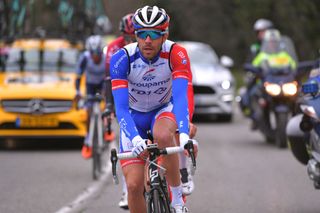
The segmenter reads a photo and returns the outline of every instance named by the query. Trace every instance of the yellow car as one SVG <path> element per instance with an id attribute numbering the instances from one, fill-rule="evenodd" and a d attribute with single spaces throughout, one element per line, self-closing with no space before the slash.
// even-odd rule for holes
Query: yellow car
<path id="1" fill-rule="evenodd" d="M 75 94 L 76 62 L 81 49 L 81 45 L 73 45 L 69 41 L 61 39 L 22 39 L 14 41 L 10 46 L 2 47 L 1 56 L 3 61 L 0 72 L 0 138 L 31 137 L 42 137 L 46 138 L 57 137 L 65 138 L 66 137 L 84 137 L 86 134 L 86 111 L 82 109 L 78 111 L 74 100 Z M 84 85 L 82 85 L 82 90 L 84 89 Z"/>

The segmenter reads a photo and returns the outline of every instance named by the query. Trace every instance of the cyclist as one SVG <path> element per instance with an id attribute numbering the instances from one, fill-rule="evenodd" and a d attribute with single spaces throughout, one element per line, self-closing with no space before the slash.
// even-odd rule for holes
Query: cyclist
<path id="1" fill-rule="evenodd" d="M 109 73 L 110 62 L 111 56 L 117 51 L 126 45 L 136 41 L 135 37 L 133 24 L 132 22 L 133 12 L 122 17 L 119 24 L 119 30 L 121 34 L 121 35 L 109 44 L 108 47 L 106 55 L 106 65 L 107 75 L 106 77 L 108 81 L 106 82 L 110 81 L 110 71 Z M 124 209 L 128 209 L 127 191 L 127 187 L 125 181 L 124 176 L 121 177 L 123 178 L 122 185 L 122 190 L 123 192 L 121 198 L 119 202 L 119 207 Z M 111 85 L 107 82 L 107 90 L 106 94 L 109 98 L 110 96 L 110 101 L 107 102 L 109 103 L 113 103 L 112 98 L 111 89 Z M 113 111 L 113 104 L 107 104 L 107 107 L 108 105 L 110 111 Z"/>
<path id="2" fill-rule="evenodd" d="M 121 161 L 124 176 L 125 176 L 128 189 L 128 200 L 130 211 L 139 213 L 146 212 L 146 207 L 143 194 L 144 188 L 144 162 L 142 159 L 145 155 L 147 131 L 151 129 L 153 134 L 154 140 L 161 148 L 175 145 L 173 140 L 177 127 L 179 130 L 179 136 L 180 146 L 183 147 L 189 139 L 189 127 L 187 103 L 187 96 L 188 74 L 190 71 L 190 65 L 188 56 L 186 50 L 173 42 L 168 40 L 169 18 L 164 9 L 153 6 L 154 7 L 146 6 L 137 10 L 134 15 L 132 20 L 134 25 L 137 42 L 127 45 L 112 56 L 110 64 L 110 73 L 112 81 L 112 91 L 115 102 L 116 113 L 120 128 L 120 151 L 125 152 L 132 151 L 138 158 L 131 160 Z M 178 155 L 170 155 L 163 158 L 163 164 L 167 169 L 167 180 L 170 186 L 172 194 L 172 199 L 171 204 L 176 212 L 187 212 L 182 197 L 182 190 L 179 171 L 179 160 Z M 195 145 L 195 152 L 197 155 L 197 145 Z"/>
<path id="3" fill-rule="evenodd" d="M 95 93 L 103 91 L 104 79 L 106 74 L 106 69 L 105 56 L 102 50 L 103 45 L 102 44 L 102 40 L 101 36 L 97 35 L 91 35 L 86 41 L 86 50 L 81 55 L 77 64 L 77 76 L 75 84 L 76 92 L 76 96 L 75 98 L 77 102 L 80 99 L 82 95 L 80 91 L 80 83 L 82 75 L 85 73 L 86 79 L 86 92 L 87 96 L 95 95 Z M 89 137 L 88 134 L 85 138 L 81 153 L 82 153 L 83 158 L 87 159 L 91 158 L 92 154 L 92 148 L 88 141 Z M 92 104 L 93 103 L 86 103 L 87 113 L 87 132 L 89 132 L 89 126 Z"/>

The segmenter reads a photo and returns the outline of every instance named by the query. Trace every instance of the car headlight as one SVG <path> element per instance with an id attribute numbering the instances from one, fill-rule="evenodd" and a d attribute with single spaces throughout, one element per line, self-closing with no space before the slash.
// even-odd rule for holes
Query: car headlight
<path id="1" fill-rule="evenodd" d="M 293 81 L 295 82 L 292 82 L 286 83 L 282 85 L 283 94 L 286 96 L 292 96 L 296 94 L 297 92 L 297 82 Z"/>
<path id="2" fill-rule="evenodd" d="M 225 80 L 221 82 L 221 87 L 226 90 L 230 89 L 231 86 L 231 82 L 229 80 Z"/>
<path id="3" fill-rule="evenodd" d="M 264 86 L 265 86 L 265 88 L 266 92 L 272 96 L 278 96 L 281 92 L 281 87 L 277 84 L 270 83 L 266 82 Z"/>

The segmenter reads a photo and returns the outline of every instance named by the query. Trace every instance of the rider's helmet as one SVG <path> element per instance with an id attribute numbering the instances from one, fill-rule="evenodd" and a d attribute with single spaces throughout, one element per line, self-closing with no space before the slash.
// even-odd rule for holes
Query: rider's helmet
<path id="1" fill-rule="evenodd" d="M 254 31 L 260 31 L 269 29 L 273 28 L 273 24 L 270 20 L 261 18 L 261 19 L 256 20 L 256 22 L 254 24 Z"/>
<path id="2" fill-rule="evenodd" d="M 256 22 L 255 22 L 253 27 L 255 32 L 256 32 L 258 40 L 261 41 L 264 35 L 264 32 L 269 29 L 272 29 L 273 28 L 273 24 L 270 20 L 261 18 L 261 19 L 256 20 Z"/>
<path id="3" fill-rule="evenodd" d="M 163 31 L 168 31 L 169 24 L 170 18 L 164 9 L 160 8 L 156 6 L 150 7 L 152 6 L 145 6 L 145 7 L 137 9 L 133 17 L 133 25 L 135 30 L 138 30 L 142 28 L 154 28 Z"/>
<path id="4" fill-rule="evenodd" d="M 119 27 L 119 31 L 123 33 L 124 34 L 134 35 L 134 29 L 133 25 L 132 20 L 134 14 L 132 13 L 126 15 L 120 20 Z"/>
<path id="5" fill-rule="evenodd" d="M 102 55 L 103 51 L 102 50 L 102 40 L 101 36 L 97 35 L 91 35 L 86 41 L 86 48 L 90 53 L 91 57 L 96 64 L 100 63 L 101 59 L 102 59 Z"/>

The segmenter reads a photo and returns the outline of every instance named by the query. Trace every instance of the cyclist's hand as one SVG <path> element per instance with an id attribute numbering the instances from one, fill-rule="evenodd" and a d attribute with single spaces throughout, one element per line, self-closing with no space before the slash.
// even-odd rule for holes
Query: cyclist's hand
<path id="1" fill-rule="evenodd" d="M 137 157 L 141 155 L 147 147 L 146 142 L 148 141 L 144 139 L 143 140 L 140 136 L 136 136 L 132 141 L 132 142 L 134 146 L 133 150 L 132 148 L 132 153 Z"/>
<path id="2" fill-rule="evenodd" d="M 191 122 L 190 121 L 189 126 L 190 126 L 189 135 L 190 138 L 194 138 L 196 134 L 197 130 L 197 126 Z"/>
<path id="3" fill-rule="evenodd" d="M 105 126 L 107 126 L 109 123 L 110 120 L 111 124 L 114 118 L 114 114 L 113 111 L 110 115 L 103 117 L 104 125 Z"/>
<path id="4" fill-rule="evenodd" d="M 180 147 L 183 147 L 185 150 L 185 145 L 187 144 L 189 140 L 192 140 L 194 147 L 194 153 L 195 157 L 197 157 L 198 149 L 198 142 L 196 140 L 192 139 L 190 139 L 188 135 L 184 133 L 181 133 L 179 136 L 180 143 Z M 184 151 L 185 155 L 189 156 L 189 154 L 187 150 Z"/>
<path id="5" fill-rule="evenodd" d="M 82 97 L 81 93 L 78 91 L 77 90 L 75 97 L 74 96 L 74 101 L 77 103 Z"/>

